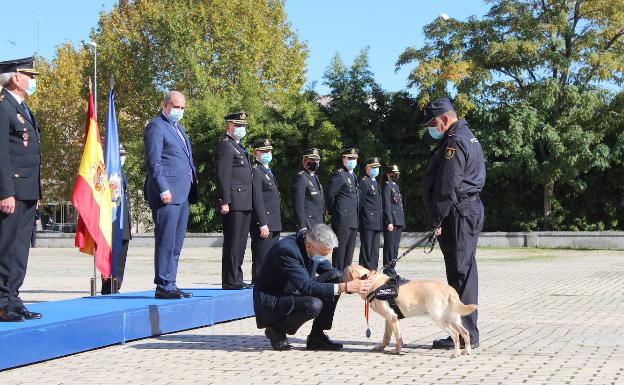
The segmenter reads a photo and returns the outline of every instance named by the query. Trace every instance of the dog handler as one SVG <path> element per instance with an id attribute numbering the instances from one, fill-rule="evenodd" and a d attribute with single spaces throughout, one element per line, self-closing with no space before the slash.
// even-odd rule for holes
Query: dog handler
<path id="1" fill-rule="evenodd" d="M 448 284 L 457 291 L 462 302 L 466 304 L 478 304 L 478 276 L 475 256 L 478 236 L 484 225 L 484 208 L 479 196 L 485 183 L 486 175 L 483 151 L 479 142 L 470 129 L 465 119 L 459 119 L 453 105 L 447 97 L 431 101 L 425 108 L 421 126 L 427 127 L 431 136 L 440 142 L 429 160 L 426 172 L 422 179 L 423 197 L 428 216 L 428 225 L 430 230 L 434 230 L 438 236 L 440 247 L 444 255 Z M 463 318 L 463 324 L 470 333 L 471 347 L 476 348 L 479 344 L 479 333 L 477 325 L 477 311 Z M 449 338 L 433 341 L 433 348 L 446 349 L 454 348 L 453 341 Z"/>
<path id="2" fill-rule="evenodd" d="M 343 271 L 336 270 L 326 258 L 338 244 L 337 237 L 328 225 L 318 224 L 309 229 L 281 239 L 270 249 L 264 260 L 254 286 L 254 308 L 258 328 L 265 328 L 265 333 L 274 350 L 288 350 L 292 348 L 287 339 L 286 334 L 293 335 L 308 320 L 314 319 L 310 334 L 307 339 L 306 350 L 341 350 L 342 344 L 331 341 L 324 331 L 331 329 L 335 309 L 340 293 L 367 293 L 371 286 L 371 280 L 355 280 L 343 283 Z"/>

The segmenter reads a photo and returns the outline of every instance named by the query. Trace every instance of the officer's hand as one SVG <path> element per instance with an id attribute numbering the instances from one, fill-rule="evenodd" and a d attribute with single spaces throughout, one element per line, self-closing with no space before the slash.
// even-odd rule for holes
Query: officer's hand
<path id="1" fill-rule="evenodd" d="M 0 212 L 7 214 L 11 214 L 14 213 L 15 209 L 15 197 L 11 196 L 0 200 Z"/>
<path id="2" fill-rule="evenodd" d="M 266 225 L 261 227 L 260 228 L 260 237 L 264 239 L 268 238 L 269 234 L 270 234 L 269 230 L 268 225 Z"/>
<path id="3" fill-rule="evenodd" d="M 161 194 L 161 201 L 165 204 L 170 204 L 172 201 L 172 196 L 170 192 L 166 192 Z"/>
<path id="4" fill-rule="evenodd" d="M 391 232 L 394 230 L 393 224 L 389 223 L 391 224 L 388 224 L 387 229 L 390 233 Z"/>
<path id="5" fill-rule="evenodd" d="M 354 280 L 346 283 L 346 290 L 348 293 L 352 293 L 365 294 L 369 292 L 372 285 L 372 281 L 368 280 Z"/>
<path id="6" fill-rule="evenodd" d="M 442 233 L 442 228 L 440 227 L 436 228 L 433 229 L 435 230 L 433 230 L 436 236 L 440 236 Z"/>
<path id="7" fill-rule="evenodd" d="M 221 214 L 224 215 L 228 214 L 230 210 L 229 208 L 229 204 L 226 203 L 226 204 L 221 205 Z"/>

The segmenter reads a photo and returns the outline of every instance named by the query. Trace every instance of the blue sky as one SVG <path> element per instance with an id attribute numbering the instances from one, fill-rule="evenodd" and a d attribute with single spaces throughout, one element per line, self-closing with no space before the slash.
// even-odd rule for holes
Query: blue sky
<path id="1" fill-rule="evenodd" d="M 307 66 L 307 82 L 316 82 L 316 90 L 321 93 L 328 91 L 322 84 L 322 76 L 335 53 L 339 53 L 348 65 L 362 48 L 369 47 L 369 60 L 376 79 L 384 89 L 391 91 L 405 89 L 409 67 L 395 73 L 394 65 L 399 55 L 407 46 L 421 47 L 423 43 L 422 27 L 444 12 L 451 17 L 463 20 L 472 15 L 481 16 L 489 9 L 483 0 L 286 0 L 286 10 L 293 29 L 302 41 L 306 41 L 310 50 Z M 14 1 L 2 0 L 3 17 L 0 26 L 0 61 L 32 55 L 39 48 L 40 54 L 48 59 L 52 59 L 56 45 L 69 41 L 78 46 L 82 40 L 88 40 L 91 29 L 97 26 L 100 11 L 111 9 L 118 0 L 30 0 Z"/>

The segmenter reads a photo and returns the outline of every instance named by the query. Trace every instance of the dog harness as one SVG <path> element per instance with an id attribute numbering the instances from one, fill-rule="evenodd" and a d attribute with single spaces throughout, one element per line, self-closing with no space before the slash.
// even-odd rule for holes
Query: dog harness
<path id="1" fill-rule="evenodd" d="M 364 306 L 364 313 L 367 325 L 366 336 L 369 339 L 371 335 L 369 324 L 369 304 L 374 300 L 378 300 L 387 301 L 392 310 L 396 313 L 399 319 L 403 319 L 405 317 L 396 303 L 396 298 L 398 295 L 400 285 L 401 286 L 410 281 L 399 277 L 391 277 L 387 282 L 368 294 Z M 377 272 L 372 270 L 370 277 L 364 276 L 360 279 L 370 279 Z"/>

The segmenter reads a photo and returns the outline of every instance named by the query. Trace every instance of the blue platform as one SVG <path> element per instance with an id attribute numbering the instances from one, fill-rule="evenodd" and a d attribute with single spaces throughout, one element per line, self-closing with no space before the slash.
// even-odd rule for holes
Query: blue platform
<path id="1" fill-rule="evenodd" d="M 221 322 L 253 316 L 252 290 L 226 291 L 219 289 L 183 289 L 194 294 L 192 298 L 172 300 L 158 300 L 154 298 L 154 291 L 136 292 L 32 304 L 28 306 L 29 310 L 43 313 L 43 319 L 12 323 L 0 323 L 0 344 L 4 353 L 0 355 L 0 370 L 37 362 L 66 355 L 142 338 L 215 324 Z"/>

